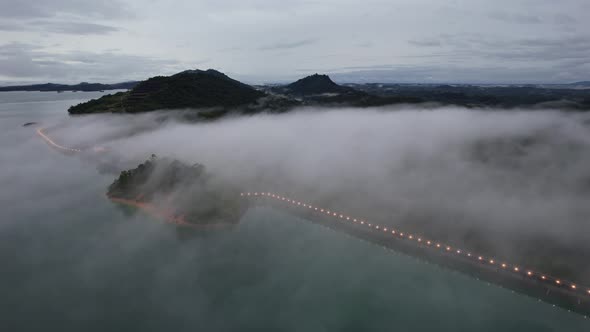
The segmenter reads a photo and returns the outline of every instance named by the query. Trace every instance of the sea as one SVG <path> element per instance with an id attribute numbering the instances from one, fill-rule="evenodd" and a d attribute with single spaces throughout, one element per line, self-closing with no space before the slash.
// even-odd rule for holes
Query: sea
<path id="1" fill-rule="evenodd" d="M 236 229 L 190 237 L 179 237 L 176 229 L 131 208 L 114 204 L 105 198 L 105 190 L 114 178 L 73 155 L 64 155 L 52 149 L 35 134 L 35 125 L 23 127 L 26 122 L 53 123 L 69 121 L 68 106 L 102 95 L 97 92 L 1 92 L 0 100 L 0 330 L 5 331 L 436 331 L 516 331 L 520 332 L 569 331 L 590 331 L 590 320 L 580 315 L 517 293 L 349 236 L 268 207 L 253 208 L 245 214 Z"/>

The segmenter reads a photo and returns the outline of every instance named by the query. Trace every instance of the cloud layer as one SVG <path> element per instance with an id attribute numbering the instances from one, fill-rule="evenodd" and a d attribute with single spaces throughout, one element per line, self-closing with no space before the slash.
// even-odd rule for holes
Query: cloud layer
<path id="1" fill-rule="evenodd" d="M 76 66 L 67 59 L 68 54 L 82 52 L 99 58 L 108 50 L 117 49 L 123 55 L 145 59 L 166 59 L 185 69 L 195 67 L 208 58 L 207 65 L 251 82 L 266 82 L 290 80 L 315 72 L 341 73 L 347 81 L 365 81 L 369 75 L 347 68 L 356 67 L 388 67 L 378 78 L 388 82 L 417 82 L 554 83 L 586 80 L 590 64 L 587 55 L 590 5 L 585 0 L 569 0 L 560 2 L 523 0 L 477 1 L 460 0 L 452 3 L 431 0 L 359 1 L 305 1 L 293 0 L 279 3 L 264 0 L 250 1 L 198 2 L 153 0 L 147 5 L 140 0 L 88 2 L 65 1 L 7 1 L 0 2 L 0 37 L 5 46 L 18 42 L 37 46 L 41 52 L 53 55 L 55 61 L 44 65 L 61 72 L 63 65 Z M 111 58 L 106 70 L 113 80 L 135 79 L 134 73 L 118 70 L 128 65 L 125 58 Z M 22 76 L 23 68 L 10 71 L 0 66 L 0 81 L 59 79 L 50 75 Z M 166 66 L 149 71 L 155 74 L 170 74 L 170 68 Z M 74 80 L 88 80 L 82 72 Z M 90 76 L 99 77 L 99 71 L 86 68 L 93 71 Z M 28 66 L 25 61 L 11 66 Z"/>
<path id="2" fill-rule="evenodd" d="M 60 140 L 86 146 L 99 142 L 122 160 L 133 160 L 132 166 L 153 153 L 180 159 L 190 164 L 201 163 L 221 179 L 249 191 L 271 191 L 293 196 L 298 199 L 414 232 L 524 264 L 563 264 L 566 277 L 572 273 L 589 274 L 577 265 L 589 251 L 588 242 L 590 210 L 586 203 L 590 195 L 589 118 L 583 114 L 567 114 L 549 111 L 530 112 L 474 111 L 452 108 L 429 110 L 384 108 L 371 110 L 346 109 L 335 111 L 307 109 L 281 116 L 264 115 L 195 125 L 170 120 L 163 125 L 157 113 L 134 117 L 132 122 L 125 116 L 95 116 L 75 119 L 69 125 L 56 128 Z M 542 261 L 548 255 L 555 259 Z"/>

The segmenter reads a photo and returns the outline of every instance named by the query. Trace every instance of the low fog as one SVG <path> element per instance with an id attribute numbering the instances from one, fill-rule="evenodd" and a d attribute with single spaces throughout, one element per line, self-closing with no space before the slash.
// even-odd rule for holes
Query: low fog
<path id="1" fill-rule="evenodd" d="M 543 271 L 548 268 L 583 285 L 587 284 L 588 228 L 590 182 L 587 114 L 552 111 L 474 110 L 454 108 L 300 109 L 281 115 L 236 116 L 208 123 L 187 123 L 186 111 L 125 115 L 66 116 L 65 110 L 72 101 L 0 104 L 1 163 L 6 166 L 0 169 L 2 220 L 0 227 L 0 261 L 4 262 L 2 293 L 6 297 L 1 310 L 10 313 L 9 326 L 59 326 L 90 330 L 88 321 L 100 322 L 94 330 L 132 329 L 157 330 L 199 326 L 211 330 L 267 326 L 317 330 L 345 329 L 360 321 L 379 330 L 392 324 L 415 327 L 427 309 L 441 329 L 456 330 L 457 321 L 469 330 L 502 330 L 516 321 L 538 328 L 567 321 L 559 311 L 528 298 L 457 275 L 312 224 L 275 207 L 254 206 L 240 219 L 240 226 L 226 232 L 178 241 L 175 228 L 109 201 L 104 195 L 121 170 L 133 168 L 153 155 L 203 164 L 214 183 L 227 184 L 245 191 L 271 191 L 354 216 L 396 227 L 456 246 Z M 21 127 L 34 120 L 60 145 L 90 149 L 74 155 L 63 155 L 35 135 L 35 126 Z M 435 328 L 427 321 L 421 322 L 425 330 Z M 308 323 L 300 318 L 314 316 Z M 204 204 L 194 199 L 190 204 Z"/>
<path id="2" fill-rule="evenodd" d="M 588 251 L 590 208 L 587 203 L 590 193 L 589 115 L 554 111 L 471 110 L 448 107 L 426 110 L 409 108 L 347 109 L 325 109 L 303 108 L 287 114 L 235 117 L 208 123 L 185 123 L 177 117 L 154 113 L 130 116 L 102 115 L 74 118 L 50 127 L 49 133 L 65 145 L 106 147 L 107 151 L 101 158 L 133 167 L 153 154 L 175 158 L 190 164 L 201 163 L 217 177 L 247 191 L 270 191 L 345 213 L 420 234 L 458 246 L 491 254 L 524 264 L 535 265 L 547 255 L 560 256 L 552 265 L 561 265 L 569 276 L 589 273 L 573 267 Z"/>

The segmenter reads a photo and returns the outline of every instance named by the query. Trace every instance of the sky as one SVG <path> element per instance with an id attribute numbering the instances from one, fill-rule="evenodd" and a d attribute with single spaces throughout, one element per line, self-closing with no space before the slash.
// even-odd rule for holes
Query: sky
<path id="1" fill-rule="evenodd" d="M 216 69 L 249 83 L 287 82 L 313 73 L 328 73 L 338 82 L 474 83 L 566 83 L 590 79 L 590 2 L 586 0 L 365 0 L 361 1 L 343 0 L 223 0 L 215 1 L 113 0 L 91 1 L 67 0 L 0 0 L 0 84 L 31 82 L 115 82 L 148 78 L 155 75 L 166 75 L 187 69 Z"/>

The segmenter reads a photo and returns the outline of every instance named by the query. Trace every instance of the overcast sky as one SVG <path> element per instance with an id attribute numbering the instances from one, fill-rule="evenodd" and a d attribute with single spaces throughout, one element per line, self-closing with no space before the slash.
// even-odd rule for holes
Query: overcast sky
<path id="1" fill-rule="evenodd" d="M 327 0 L 219 0 L 215 1 L 117 0 L 0 0 L 0 82 L 77 82 L 82 81 L 115 82 L 172 73 L 189 68 L 215 68 L 247 82 L 269 82 L 290 80 L 317 72 L 330 74 L 339 81 L 523 83 L 534 82 L 569 82 L 590 79 L 590 1 L 586 0 Z"/>

